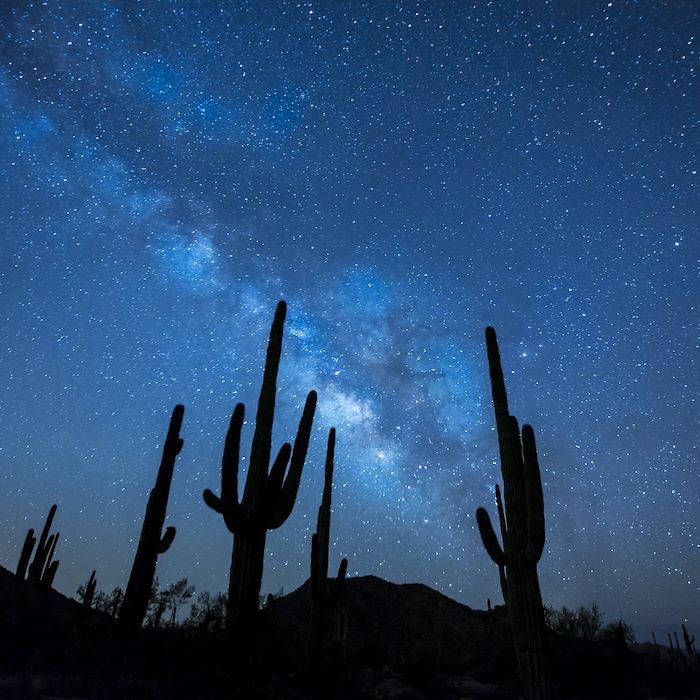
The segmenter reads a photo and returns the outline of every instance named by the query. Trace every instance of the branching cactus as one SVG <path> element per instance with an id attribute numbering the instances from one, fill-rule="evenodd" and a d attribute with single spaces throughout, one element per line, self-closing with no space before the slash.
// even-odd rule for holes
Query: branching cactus
<path id="1" fill-rule="evenodd" d="M 308 446 L 317 397 L 313 390 L 308 394 L 293 448 L 287 443 L 283 444 L 270 469 L 271 445 L 276 393 L 276 383 L 281 352 L 286 303 L 280 300 L 276 310 L 270 334 L 246 481 L 242 499 L 239 503 L 238 478 L 241 432 L 244 419 L 244 406 L 240 403 L 235 407 L 225 441 L 221 470 L 221 496 L 216 496 L 209 488 L 203 492 L 204 501 L 211 508 L 222 515 L 227 528 L 234 536 L 232 559 L 230 572 L 226 624 L 228 630 L 241 626 L 248 628 L 258 610 L 267 530 L 278 528 L 286 521 L 294 507 Z"/>
<path id="2" fill-rule="evenodd" d="M 119 615 L 120 624 L 126 629 L 134 631 L 140 629 L 146 613 L 157 562 L 158 555 L 166 552 L 173 542 L 176 532 L 175 527 L 168 527 L 162 535 L 162 530 L 165 520 L 169 495 L 176 459 L 183 446 L 183 440 L 179 437 L 184 415 L 184 406 L 176 405 L 173 411 L 164 445 L 162 457 L 155 484 L 149 496 L 142 529 L 130 576 Z"/>
<path id="3" fill-rule="evenodd" d="M 25 568 L 27 572 L 27 580 L 51 585 L 58 566 L 58 562 L 52 562 L 59 534 L 53 535 L 49 534 L 58 505 L 54 504 L 50 509 L 41 534 L 39 538 L 35 555 L 31 564 L 26 569 L 26 563 L 31 555 L 36 538 L 33 537 L 33 530 L 28 532 L 23 548 L 17 573 L 23 577 Z"/>
<path id="4" fill-rule="evenodd" d="M 687 653 L 689 657 L 697 658 L 697 656 L 694 645 L 695 640 L 695 636 L 689 634 L 685 624 L 682 624 L 684 642 Z"/>
<path id="5" fill-rule="evenodd" d="M 486 330 L 486 342 L 504 488 L 504 508 L 497 491 L 498 510 L 503 546 L 499 542 L 486 509 L 478 508 L 477 521 L 484 546 L 489 555 L 499 568 L 502 586 L 512 628 L 523 689 L 528 700 L 546 700 L 552 696 L 551 682 L 544 644 L 545 624 L 537 568 L 544 546 L 545 536 L 544 503 L 534 433 L 530 425 L 524 425 L 521 435 L 516 418 L 510 415 L 496 334 L 490 326 Z"/>
<path id="6" fill-rule="evenodd" d="M 312 535 L 311 564 L 312 614 L 311 625 L 310 661 L 312 665 L 317 665 L 322 659 L 326 612 L 330 608 L 336 605 L 340 596 L 347 569 L 347 559 L 342 560 L 339 567 L 337 579 L 332 583 L 328 578 L 328 568 L 331 510 L 332 481 L 334 466 L 335 438 L 335 427 L 329 430 L 324 477 L 324 486 L 321 505 L 318 514 L 316 533 Z"/>

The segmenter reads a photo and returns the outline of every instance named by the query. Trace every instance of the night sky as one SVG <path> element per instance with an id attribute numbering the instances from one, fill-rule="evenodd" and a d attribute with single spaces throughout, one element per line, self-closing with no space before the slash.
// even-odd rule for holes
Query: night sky
<path id="1" fill-rule="evenodd" d="M 99 589 L 125 585 L 172 408 L 185 403 L 184 448 L 177 462 L 166 523 L 178 527 L 176 541 L 157 566 L 162 585 L 186 576 L 200 591 L 226 589 L 232 540 L 221 518 L 202 503 L 203 488 L 219 489 L 222 445 L 233 405 L 242 400 L 253 418 L 274 304 L 283 297 L 288 307 L 273 446 L 292 439 L 307 391 L 318 390 L 319 406 L 296 508 L 287 523 L 268 537 L 263 592 L 292 591 L 308 577 L 310 542 L 320 498 L 327 431 L 338 428 L 330 568 L 349 558 L 349 574 L 425 583 L 474 608 L 501 601 L 497 570 L 482 548 L 474 514 L 479 505 L 494 511 L 493 485 L 501 478 L 483 334 L 486 324 L 498 331 L 512 413 L 536 429 L 545 494 L 547 541 L 539 568 L 543 599 L 552 606 L 598 603 L 609 622 L 621 616 L 642 636 L 700 623 L 700 468 L 698 464 L 698 147 L 700 4 L 693 0 L 477 2 L 65 2 L 3 2 L 0 84 L 0 309 L 2 356 L 0 379 L 0 563 L 14 570 L 27 527 L 40 528 L 50 504 L 58 502 L 58 589 L 71 595 L 96 567 Z M 254 426 L 248 421 L 243 437 L 246 456 Z"/>

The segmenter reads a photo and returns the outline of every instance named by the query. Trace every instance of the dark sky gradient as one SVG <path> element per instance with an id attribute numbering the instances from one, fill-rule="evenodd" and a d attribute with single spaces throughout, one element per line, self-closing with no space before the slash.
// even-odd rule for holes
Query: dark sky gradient
<path id="1" fill-rule="evenodd" d="M 167 522 L 179 528 L 174 545 L 158 564 L 162 584 L 186 575 L 201 591 L 226 589 L 232 537 L 200 497 L 205 486 L 218 490 L 220 456 L 230 412 L 239 399 L 253 416 L 273 307 L 280 297 L 289 303 L 274 444 L 291 439 L 307 390 L 319 391 L 319 409 L 296 509 L 285 526 L 269 537 L 263 590 L 293 589 L 305 580 L 320 494 L 327 429 L 338 427 L 331 566 L 347 555 L 351 575 L 375 574 L 397 582 L 420 581 L 476 608 L 500 599 L 497 571 L 479 543 L 475 508 L 493 503 L 493 485 L 500 475 L 483 337 L 489 323 L 499 334 L 513 413 L 537 429 L 549 534 L 539 573 L 545 602 L 557 606 L 599 603 L 609 621 L 622 615 L 640 634 L 700 623 L 700 468 L 698 464 L 698 146 L 700 4 L 694 1 L 381 2 L 81 3 L 48 1 L 2 3 L 0 273 L 2 356 L 0 434 L 0 562 L 14 568 L 27 527 L 40 527 L 50 503 L 59 502 L 56 525 L 62 534 L 57 588 L 71 595 L 96 567 L 100 589 L 125 584 L 171 409 L 179 401 L 187 407 Z M 253 426 L 243 428 L 247 454 Z"/>

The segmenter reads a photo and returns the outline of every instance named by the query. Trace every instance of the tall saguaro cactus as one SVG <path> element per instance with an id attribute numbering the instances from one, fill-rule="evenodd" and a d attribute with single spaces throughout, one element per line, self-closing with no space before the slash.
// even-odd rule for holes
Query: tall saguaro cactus
<path id="1" fill-rule="evenodd" d="M 501 579 L 512 628 L 520 674 L 526 698 L 530 700 L 548 700 L 552 693 L 547 657 L 544 647 L 545 622 L 537 569 L 544 546 L 545 536 L 544 503 L 534 433 L 530 425 L 524 425 L 521 434 L 516 418 L 510 415 L 496 334 L 493 328 L 488 327 L 485 333 L 503 479 L 505 508 L 501 504 L 498 492 L 499 516 L 503 545 L 499 544 L 488 514 L 484 508 L 477 509 L 477 520 L 484 547 L 501 572 Z"/>
<path id="2" fill-rule="evenodd" d="M 147 608 L 156 567 L 158 555 L 167 551 L 173 542 L 176 532 L 175 527 L 167 527 L 165 533 L 161 535 L 165 519 L 171 483 L 176 459 L 183 446 L 183 440 L 179 437 L 184 415 L 184 406 L 177 404 L 173 411 L 164 445 L 162 457 L 155 484 L 149 496 L 140 537 L 119 617 L 120 624 L 126 629 L 137 630 L 141 627 Z"/>
<path id="3" fill-rule="evenodd" d="M 318 512 L 317 531 L 312 537 L 311 564 L 312 612 L 311 627 L 311 664 L 316 666 L 321 660 L 326 611 L 338 602 L 347 570 L 347 559 L 343 559 L 340 564 L 336 581 L 332 585 L 328 578 L 328 568 L 331 510 L 331 502 L 336 430 L 332 427 L 329 432 L 324 475 L 324 486 L 321 505 Z"/>
<path id="4" fill-rule="evenodd" d="M 279 528 L 290 515 L 295 503 L 308 446 L 317 397 L 314 390 L 308 394 L 293 448 L 287 443 L 283 444 L 271 468 L 270 463 L 277 376 L 281 352 L 286 303 L 281 300 L 277 306 L 270 334 L 246 481 L 242 501 L 238 501 L 238 476 L 241 432 L 244 419 L 244 407 L 242 403 L 236 404 L 226 437 L 221 469 L 221 496 L 216 496 L 209 488 L 202 493 L 205 503 L 216 512 L 222 514 L 226 527 L 234 536 L 232 559 L 230 572 L 226 626 L 229 630 L 239 623 L 247 628 L 257 611 L 262 578 L 265 546 L 267 530 Z"/>

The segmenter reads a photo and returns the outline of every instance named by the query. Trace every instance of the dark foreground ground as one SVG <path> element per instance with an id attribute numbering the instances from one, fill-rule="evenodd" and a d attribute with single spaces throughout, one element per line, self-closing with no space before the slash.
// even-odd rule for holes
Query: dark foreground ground
<path id="1" fill-rule="evenodd" d="M 52 590 L 37 589 L 0 567 L 0 698 L 146 699 L 165 698 L 228 698 L 356 700 L 423 700 L 514 699 L 519 697 L 514 655 L 503 607 L 489 612 L 472 610 L 420 584 L 396 585 L 372 576 L 347 580 L 341 606 L 329 614 L 325 658 L 312 666 L 307 656 L 310 593 L 308 584 L 278 600 L 260 616 L 256 641 L 237 642 L 206 629 L 181 628 L 146 630 L 136 638 L 122 636 L 110 617 L 90 610 Z M 624 650 L 613 643 L 589 642 L 552 636 L 550 642 L 553 672 L 559 698 L 700 698 L 700 673 L 696 660 L 671 661 L 666 650 L 643 644 Z"/>

